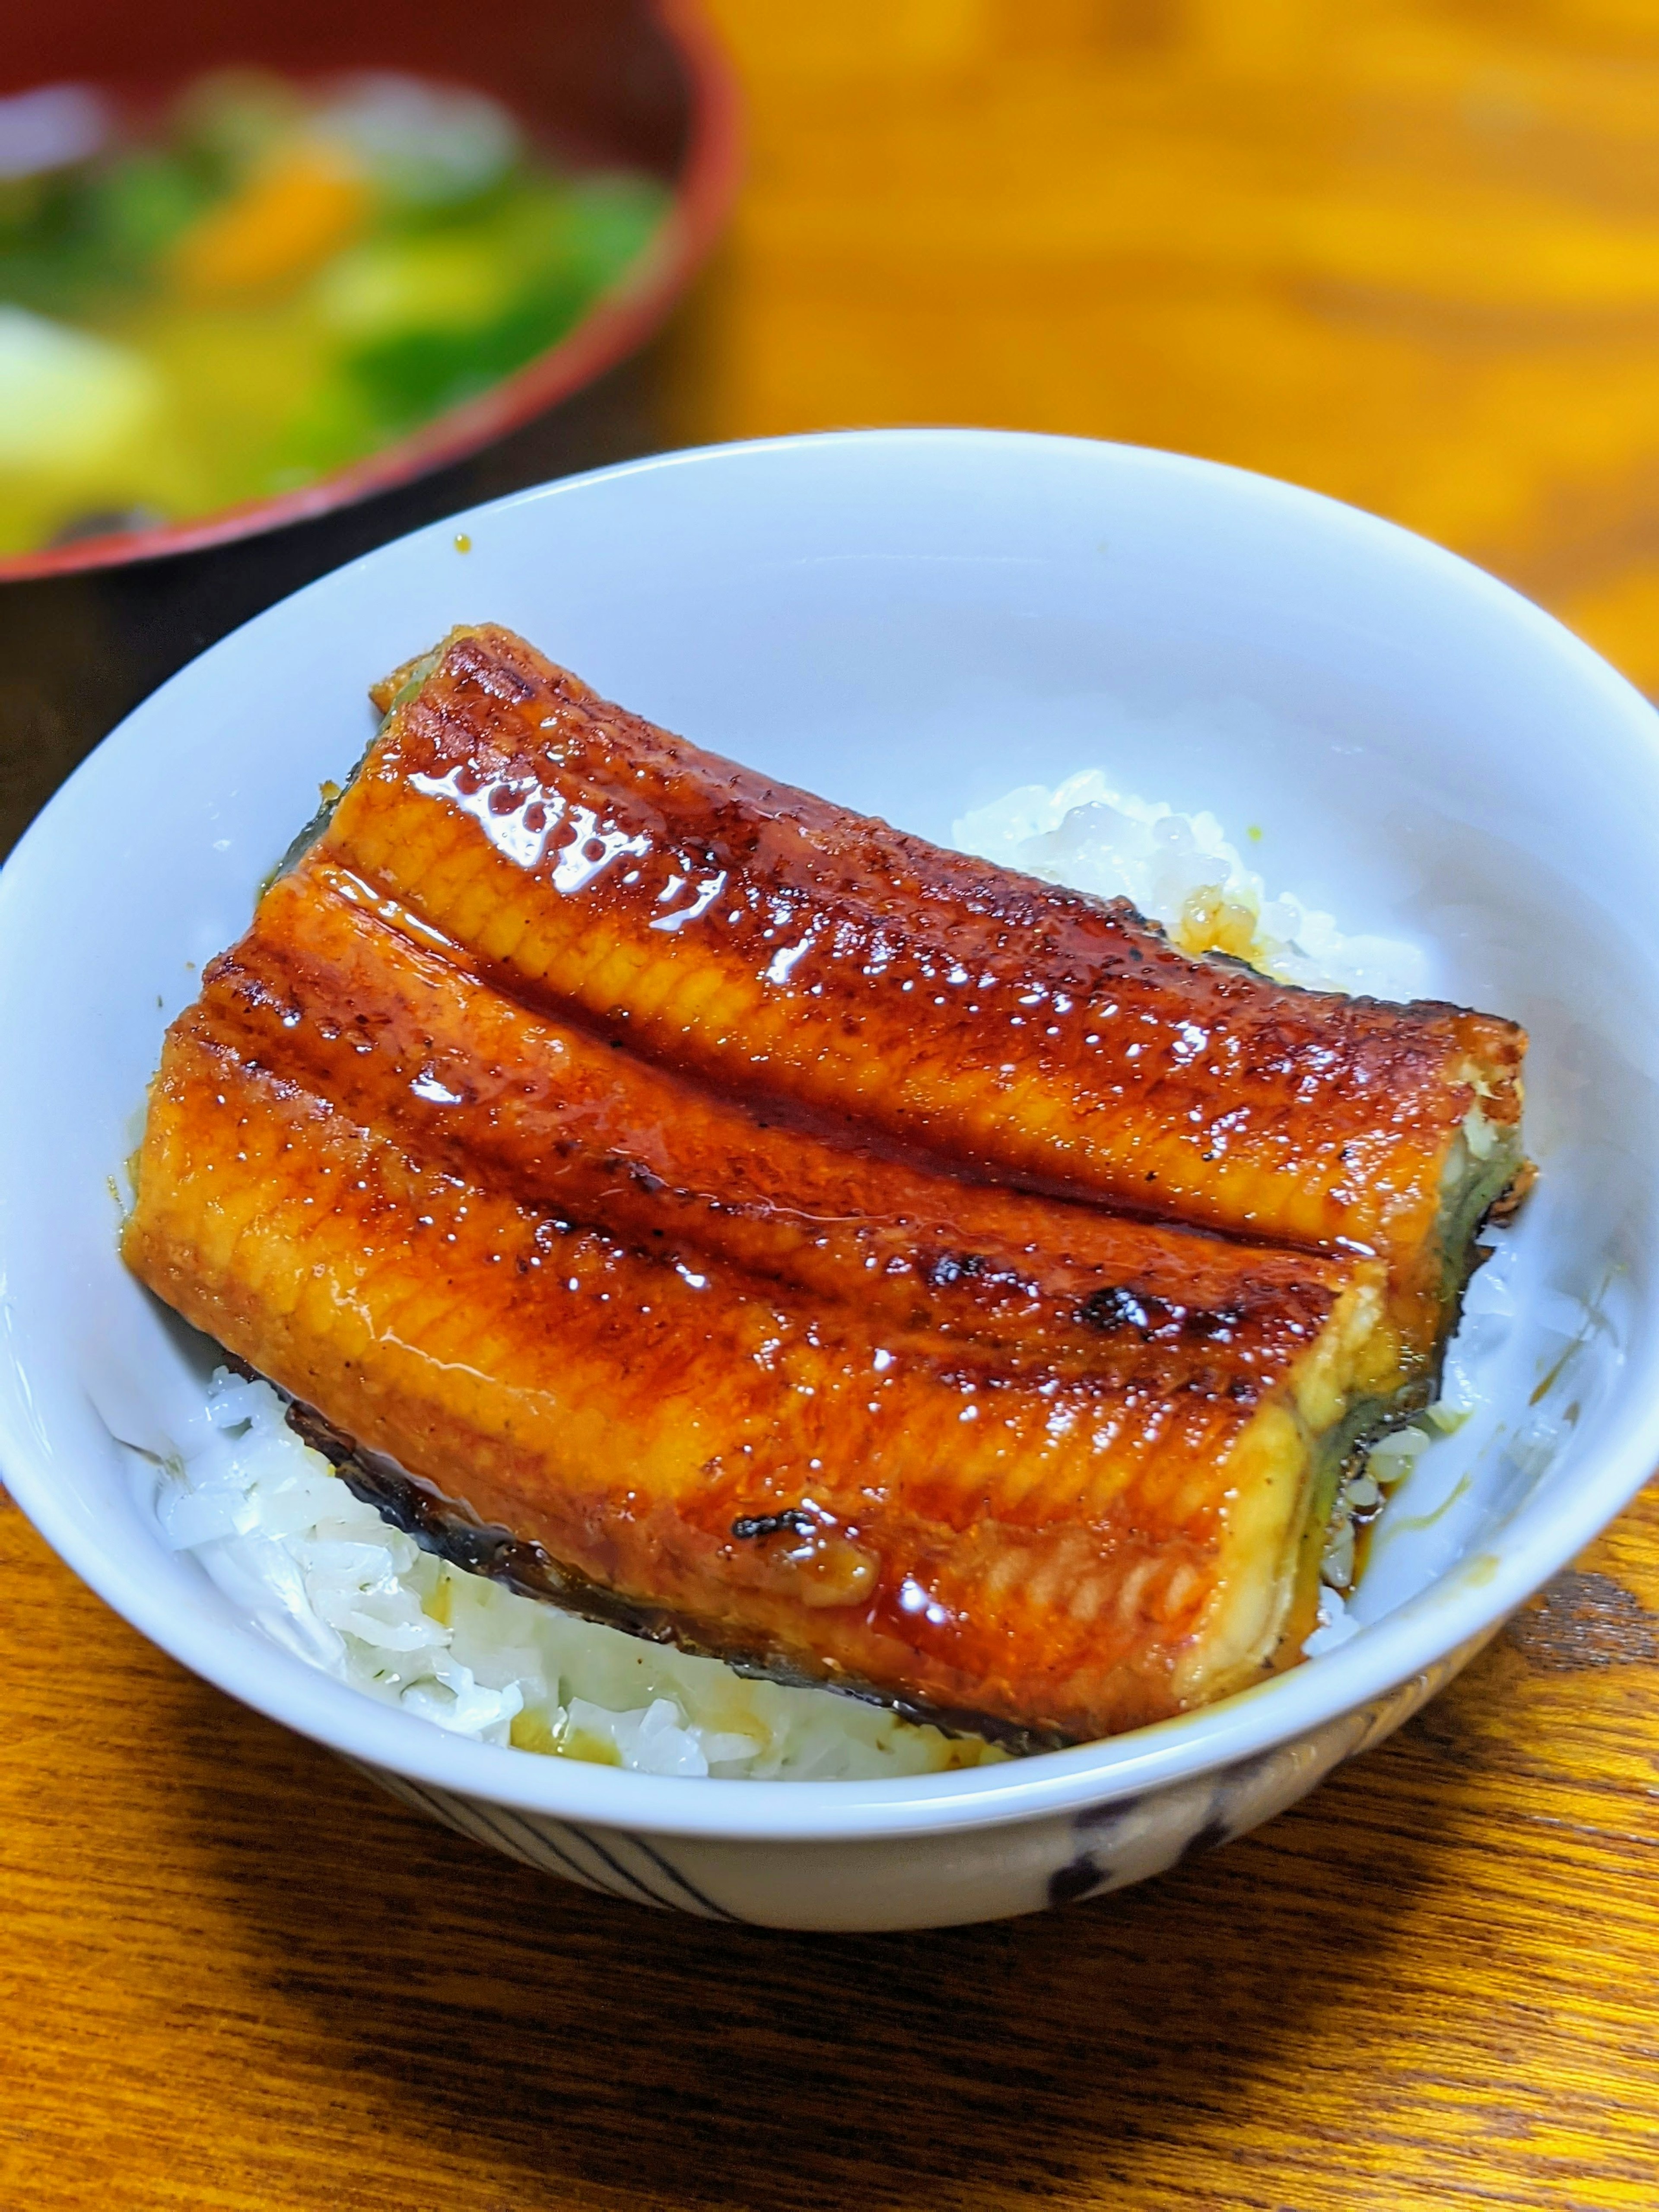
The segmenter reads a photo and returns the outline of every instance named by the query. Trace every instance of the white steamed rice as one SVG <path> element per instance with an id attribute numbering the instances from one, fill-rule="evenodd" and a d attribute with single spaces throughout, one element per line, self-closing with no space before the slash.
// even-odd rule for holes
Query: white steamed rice
<path id="1" fill-rule="evenodd" d="M 209 1388 L 209 1431 L 163 1484 L 157 1509 L 169 1544 L 192 1552 L 231 1597 L 286 1646 L 361 1690 L 471 1739 L 666 1775 L 789 1779 L 864 1778 L 942 1771 L 1003 1756 L 977 1739 L 956 1739 L 843 1695 L 747 1680 L 726 1667 L 574 1618 L 434 1557 L 357 1498 L 325 1459 L 288 1427 L 278 1393 L 219 1370 Z M 1113 790 L 1099 770 L 1084 771 L 1053 790 L 1029 785 L 957 822 L 953 835 L 962 849 L 1100 896 L 1126 896 L 1187 951 L 1227 951 L 1282 981 L 1400 999 L 1420 991 L 1427 966 L 1421 948 L 1402 940 L 1342 934 L 1333 918 L 1265 889 L 1209 813 L 1189 815 Z M 1453 1417 L 1442 1408 L 1378 1445 L 1345 1504 L 1368 1512 Z M 1352 1575 L 1352 1530 L 1344 1511 L 1333 1524 L 1321 1625 L 1305 1647 L 1310 1657 L 1356 1632 L 1342 1601 Z"/>
<path id="2" fill-rule="evenodd" d="M 993 805 L 969 813 L 954 823 L 953 841 L 962 850 L 1100 897 L 1127 897 L 1188 953 L 1229 952 L 1280 981 L 1393 999 L 1422 995 L 1429 969 L 1423 948 L 1405 939 L 1341 933 L 1333 916 L 1307 908 L 1291 894 L 1268 896 L 1261 878 L 1247 867 L 1216 817 L 1206 811 L 1190 815 L 1115 790 L 1101 770 L 1088 769 L 1055 787 L 1022 786 Z"/>

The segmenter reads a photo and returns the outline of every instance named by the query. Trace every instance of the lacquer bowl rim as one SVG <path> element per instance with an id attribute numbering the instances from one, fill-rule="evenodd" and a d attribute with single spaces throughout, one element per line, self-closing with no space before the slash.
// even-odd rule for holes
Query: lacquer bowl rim
<path id="1" fill-rule="evenodd" d="M 128 1622 L 182 1662 L 249 1705 L 355 1759 L 420 1783 L 528 1813 L 645 1834 L 796 1844 L 918 1838 L 1073 1814 L 1222 1771 L 1382 1704 L 1401 1686 L 1454 1666 L 1598 1533 L 1643 1486 L 1659 1461 L 1659 1350 L 1627 1363 L 1620 1395 L 1632 1407 L 1620 1438 L 1571 1489 L 1527 1503 L 1487 1547 L 1352 1642 L 1225 1702 L 1105 1741 L 963 1773 L 873 1782 L 704 1781 L 648 1776 L 465 1741 L 336 1681 L 265 1643 L 253 1628 L 171 1612 L 145 1580 L 143 1559 L 85 1533 L 65 1508 L 27 1418 L 27 1374 L 5 1371 L 5 1251 L 0 1248 L 0 1468 L 18 1504 L 67 1564 Z M 1210 462 L 1148 449 L 1001 431 L 910 429 L 824 434 L 696 449 L 599 470 L 488 503 L 369 554 L 306 588 L 309 595 L 351 595 L 380 563 L 422 538 L 447 547 L 456 526 L 575 495 L 587 499 L 649 471 L 768 470 L 825 448 L 835 463 L 919 453 L 958 472 L 988 459 L 1003 467 L 1038 452 L 1117 477 L 1247 499 L 1276 523 L 1321 533 L 1336 558 L 1343 548 L 1411 569 L 1552 659 L 1580 705 L 1635 758 L 1659 759 L 1659 714 L 1607 664 L 1541 610 L 1473 565 L 1394 525 L 1310 491 Z M 167 686 L 114 732 L 64 785 L 0 872 L 0 981 L 74 879 L 106 770 L 121 752 L 153 745 Z M 197 680 L 228 640 L 193 664 Z"/>

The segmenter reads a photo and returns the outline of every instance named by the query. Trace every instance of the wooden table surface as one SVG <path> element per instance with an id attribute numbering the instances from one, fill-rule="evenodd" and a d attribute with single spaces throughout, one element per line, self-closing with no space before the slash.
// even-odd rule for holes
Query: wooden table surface
<path id="1" fill-rule="evenodd" d="M 778 1936 L 659 1917 L 541 1880 L 408 1815 L 334 1761 L 189 1678 L 111 1617 L 0 1504 L 0 2203 L 9 2212 L 222 2207 L 253 2212 L 532 2212 L 543 2208 L 1182 2207 L 1279 2212 L 1659 2206 L 1659 1507 L 1651 1492 L 1414 1724 L 1263 1832 L 1138 1891 L 1020 1923 L 864 1941 Z M 957 421 L 1063 429 L 1171 445 L 1287 475 L 1386 512 L 1474 555 L 1559 610 L 1648 687 L 1659 689 L 1659 7 L 1626 0 L 721 0 L 753 101 L 751 181 L 729 249 L 657 362 L 668 434 L 683 441 L 872 421 Z"/>

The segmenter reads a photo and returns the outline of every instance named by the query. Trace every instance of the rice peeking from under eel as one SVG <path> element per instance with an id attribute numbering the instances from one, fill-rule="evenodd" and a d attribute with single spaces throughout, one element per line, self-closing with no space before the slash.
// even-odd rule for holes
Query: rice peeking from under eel
<path id="1" fill-rule="evenodd" d="M 948 1735 L 872 1704 L 736 1674 L 729 1667 L 568 1614 L 429 1551 L 354 1493 L 325 1458 L 290 1427 L 277 1392 L 219 1369 L 207 1391 L 207 1423 L 161 1485 L 160 1517 L 169 1546 L 193 1553 L 232 1601 L 277 1642 L 343 1681 L 465 1738 L 665 1776 L 796 1780 L 877 1779 L 975 1766 L 1003 1755 L 978 1738 Z"/>
<path id="2" fill-rule="evenodd" d="M 605 703 L 505 631 L 465 630 L 387 690 L 388 720 L 346 794 L 172 1030 L 155 1088 L 125 1250 L 143 1279 L 252 1368 L 319 1413 L 362 1488 L 441 1501 L 422 1533 L 568 1609 L 743 1668 L 878 1699 L 904 1717 L 1026 1747 L 1099 1736 L 1211 1700 L 1294 1661 L 1316 1620 L 1327 1519 L 1358 1454 L 1429 1401 L 1482 1218 L 1518 1168 L 1522 1033 L 1492 1017 L 1294 990 L 1228 961 L 1183 956 L 1138 914 L 935 848 L 733 768 Z"/>

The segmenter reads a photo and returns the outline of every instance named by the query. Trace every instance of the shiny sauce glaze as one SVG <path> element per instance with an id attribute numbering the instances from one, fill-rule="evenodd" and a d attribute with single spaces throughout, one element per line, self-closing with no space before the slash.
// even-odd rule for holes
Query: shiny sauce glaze
<path id="1" fill-rule="evenodd" d="M 594 1024 L 638 1054 L 741 1098 L 811 1115 L 825 1131 L 896 1141 L 964 1172 L 1280 1243 L 1364 1245 L 1389 1260 L 1402 1328 L 1426 1349 L 1444 1320 L 1438 1232 L 1447 1165 L 1475 1106 L 1501 1128 L 1518 1121 L 1524 1034 L 1508 1021 L 1438 1003 L 1395 1006 L 1282 987 L 1224 959 L 1186 957 L 1122 902 L 1106 904 L 936 847 L 720 760 L 605 702 L 507 633 L 485 629 L 454 636 L 429 679 L 398 710 L 336 816 L 326 841 L 333 860 L 471 951 L 526 1000 Z"/>
<path id="2" fill-rule="evenodd" d="M 238 1049 L 194 1011 L 175 1026 L 153 1096 L 126 1256 L 149 1286 L 243 1360 L 483 1523 L 502 1525 L 581 1577 L 673 1623 L 695 1649 L 1060 1738 L 1098 1735 L 1153 1717 L 1275 1664 L 1289 1606 L 1307 1474 L 1291 1401 L 1296 1373 L 1346 1292 L 1340 1262 L 1243 1341 L 1105 1335 L 1097 1366 L 1050 1364 L 873 1319 L 850 1304 L 803 1298 L 706 1255 L 649 1252 L 416 1152 L 337 1103 L 270 1051 Z"/>
<path id="3" fill-rule="evenodd" d="M 975 1181 L 842 1144 L 763 1115 L 498 991 L 319 853 L 272 889 L 247 937 L 211 967 L 197 1026 L 252 1060 L 295 1074 L 354 1118 L 392 1133 L 415 1152 L 570 1221 L 600 1225 L 660 1258 L 714 1256 L 805 1294 L 854 1304 L 868 1318 L 985 1343 L 1043 1362 L 1098 1370 L 1130 1344 L 1150 1379 L 1158 1346 L 1173 1354 L 1172 1382 L 1195 1345 L 1237 1347 L 1247 1374 L 1253 1361 L 1306 1348 L 1327 1317 L 1348 1271 L 1318 1255 L 1244 1246 L 1175 1224 L 1154 1224 Z M 1376 1344 L 1378 1393 L 1397 1387 L 1397 1347 L 1382 1328 Z"/>

